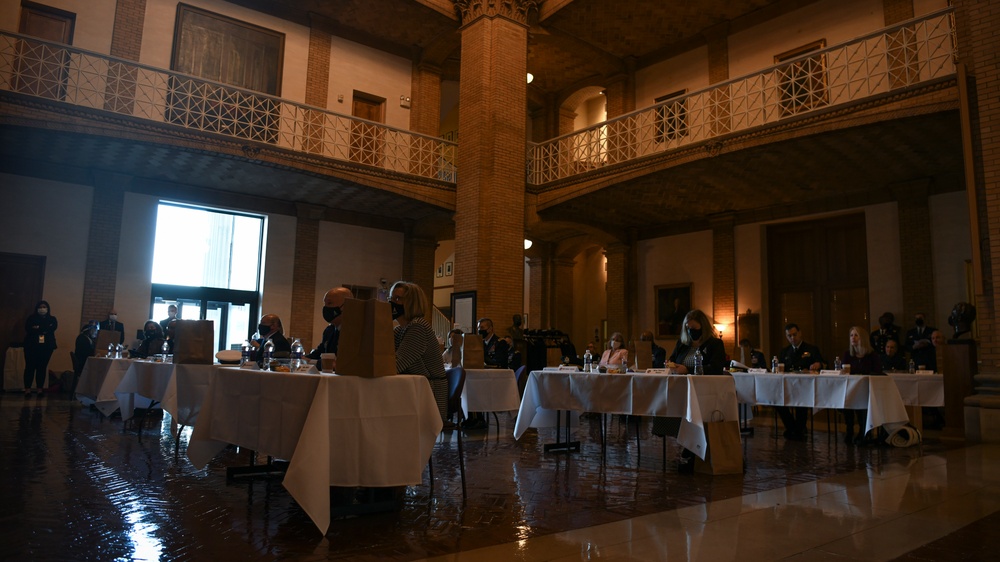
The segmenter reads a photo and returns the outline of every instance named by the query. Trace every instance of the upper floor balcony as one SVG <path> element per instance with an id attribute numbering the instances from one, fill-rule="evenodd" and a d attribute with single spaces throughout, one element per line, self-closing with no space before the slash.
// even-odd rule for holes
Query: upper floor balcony
<path id="1" fill-rule="evenodd" d="M 719 138 L 777 124 L 955 77 L 955 36 L 952 10 L 942 10 L 835 46 L 811 51 L 756 73 L 719 84 L 542 143 L 528 145 L 526 184 L 540 188 L 568 181 L 581 174 L 641 160 Z M 379 170 L 403 179 L 431 180 L 447 187 L 457 182 L 456 143 L 403 130 L 268 95 L 14 33 L 0 32 L 0 90 L 158 124 L 169 129 L 221 135 L 253 146 L 262 144 L 297 153 Z"/>

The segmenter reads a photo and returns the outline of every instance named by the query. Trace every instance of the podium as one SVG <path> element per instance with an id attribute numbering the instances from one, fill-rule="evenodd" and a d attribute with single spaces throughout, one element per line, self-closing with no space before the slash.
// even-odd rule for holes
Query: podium
<path id="1" fill-rule="evenodd" d="M 965 398 L 973 394 L 974 383 L 973 378 L 977 373 L 977 356 L 975 340 L 969 339 L 949 340 L 947 346 L 938 350 L 939 356 L 939 363 L 944 380 L 945 404 L 945 427 L 942 433 L 942 438 L 965 439 Z"/>

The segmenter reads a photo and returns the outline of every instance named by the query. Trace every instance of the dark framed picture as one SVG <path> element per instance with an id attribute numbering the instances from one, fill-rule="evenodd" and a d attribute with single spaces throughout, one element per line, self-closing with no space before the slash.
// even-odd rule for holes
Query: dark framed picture
<path id="1" fill-rule="evenodd" d="M 471 333 L 475 331 L 477 325 L 476 308 L 476 291 L 468 291 L 464 292 L 452 293 L 451 298 L 452 324 L 452 328 L 459 328 L 465 333 Z"/>
<path id="2" fill-rule="evenodd" d="M 445 275 L 448 276 L 452 276 L 453 274 L 453 262 L 446 262 L 445 265 Z"/>
<path id="3" fill-rule="evenodd" d="M 684 317 L 691 309 L 692 297 L 692 288 L 691 283 L 686 284 L 664 285 L 658 285 L 654 287 L 655 297 L 655 307 L 657 323 L 657 337 L 668 337 L 680 335 Z"/>
<path id="4" fill-rule="evenodd" d="M 444 276 L 443 270 L 444 266 L 443 265 L 439 265 L 437 269 L 436 276 L 436 277 L 440 278 Z"/>

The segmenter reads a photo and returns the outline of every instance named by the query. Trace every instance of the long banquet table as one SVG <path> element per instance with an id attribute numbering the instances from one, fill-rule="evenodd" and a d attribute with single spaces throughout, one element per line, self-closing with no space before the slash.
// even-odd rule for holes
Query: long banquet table
<path id="1" fill-rule="evenodd" d="M 677 441 L 703 459 L 708 451 L 703 422 L 718 411 L 725 420 L 738 420 L 737 396 L 732 376 L 699 376 L 634 373 L 620 374 L 604 374 L 545 370 L 531 372 L 527 381 L 514 431 L 515 439 L 519 438 L 531 427 L 545 427 L 553 425 L 551 411 L 568 411 L 655 416 L 679 417 L 682 421 Z"/>
<path id="2" fill-rule="evenodd" d="M 884 376 L 852 375 L 832 375 L 788 373 L 771 374 L 733 373 L 738 401 L 743 404 L 757 405 L 803 407 L 818 409 L 868 409 L 866 432 L 883 425 L 890 430 L 909 421 L 900 393 L 892 378 Z"/>
<path id="3" fill-rule="evenodd" d="M 330 523 L 330 486 L 361 487 L 386 487 L 419 484 L 442 424 L 430 385 L 424 376 L 400 375 L 373 378 L 303 373 L 292 374 L 219 367 L 211 381 L 188 447 L 188 456 L 195 466 L 202 467 L 229 443 L 291 461 L 282 484 L 325 535 Z"/>
<path id="4" fill-rule="evenodd" d="M 902 373 L 887 373 L 888 377 L 894 380 L 905 406 L 944 407 L 944 390 L 943 377 L 942 373 L 924 374 Z"/>
<path id="5" fill-rule="evenodd" d="M 115 392 L 134 360 L 128 359 L 118 359 L 99 357 L 90 357 L 86 361 L 76 388 L 76 395 L 82 402 L 94 404 L 101 413 L 108 416 L 120 407 Z"/>
<path id="6" fill-rule="evenodd" d="M 509 369 L 466 369 L 466 380 L 462 395 L 462 404 L 464 412 L 492 412 L 515 411 L 520 407 L 520 399 L 514 372 Z"/>

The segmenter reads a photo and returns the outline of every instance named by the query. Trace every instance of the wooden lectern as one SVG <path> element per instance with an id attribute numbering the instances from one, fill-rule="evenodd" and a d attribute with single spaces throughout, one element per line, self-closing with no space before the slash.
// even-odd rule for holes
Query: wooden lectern
<path id="1" fill-rule="evenodd" d="M 941 437 L 955 439 L 965 439 L 965 411 L 964 398 L 973 394 L 973 378 L 977 373 L 977 357 L 975 340 L 969 339 L 948 340 L 948 345 L 942 349 L 938 349 L 940 370 L 943 375 L 945 398 L 945 426 Z"/>

